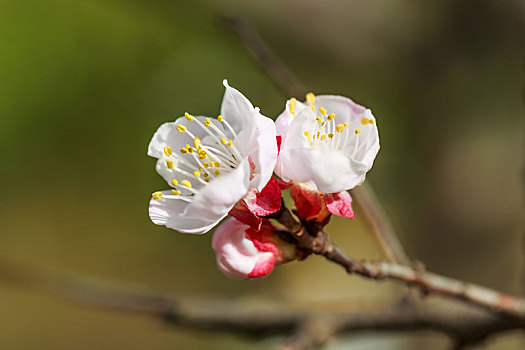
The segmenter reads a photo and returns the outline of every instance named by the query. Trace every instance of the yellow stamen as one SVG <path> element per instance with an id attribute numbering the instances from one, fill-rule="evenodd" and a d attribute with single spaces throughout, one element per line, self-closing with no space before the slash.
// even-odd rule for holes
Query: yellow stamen
<path id="1" fill-rule="evenodd" d="M 205 178 L 204 181 L 208 183 L 210 180 L 209 178 Z"/>
<path id="2" fill-rule="evenodd" d="M 185 148 L 181 148 L 180 151 L 182 154 L 187 154 L 188 152 L 189 151 Z"/>
<path id="3" fill-rule="evenodd" d="M 290 101 L 289 105 L 291 113 L 292 111 L 293 113 L 293 111 L 296 107 L 297 106 L 297 102 L 296 98 L 291 98 Z"/>
<path id="4" fill-rule="evenodd" d="M 179 132 L 183 133 L 187 131 L 187 129 L 184 125 L 178 124 L 177 127 L 176 127 Z"/>
<path id="5" fill-rule="evenodd" d="M 345 128 L 348 127 L 349 123 L 347 122 L 345 122 L 344 125 Z"/>
<path id="6" fill-rule="evenodd" d="M 220 163 L 219 162 L 215 162 L 214 165 L 215 167 L 219 167 L 220 165 Z"/>
<path id="7" fill-rule="evenodd" d="M 232 139 L 228 140 L 228 146 L 230 146 L 231 148 L 233 141 L 231 140 Z"/>
<path id="8" fill-rule="evenodd" d="M 176 190 L 172 189 L 171 192 L 172 194 L 176 195 L 180 195 L 181 193 L 181 191 L 180 190 Z"/>
<path id="9" fill-rule="evenodd" d="M 217 119 L 219 122 L 223 122 L 223 116 L 221 115 L 220 114 L 217 118 Z"/>
<path id="10" fill-rule="evenodd" d="M 172 179 L 172 184 L 175 186 L 179 185 L 178 184 L 178 182 L 175 178 L 173 181 Z"/>
<path id="11" fill-rule="evenodd" d="M 203 165 L 206 169 L 207 168 L 209 167 L 209 164 L 206 162 L 204 162 Z"/>
<path id="12" fill-rule="evenodd" d="M 193 174 L 195 177 L 200 177 L 200 175 L 201 175 L 199 171 L 194 171 Z"/>
<path id="13" fill-rule="evenodd" d="M 199 167 L 200 172 L 201 171 L 203 171 L 205 170 L 201 167 Z"/>
<path id="14" fill-rule="evenodd" d="M 330 133 L 329 135 L 328 133 L 328 136 L 330 139 L 334 137 L 334 134 Z"/>
<path id="15" fill-rule="evenodd" d="M 214 171 L 215 175 L 218 175 L 216 176 L 220 175 L 220 170 L 216 170 Z"/>
<path id="16" fill-rule="evenodd" d="M 174 168 L 174 164 L 172 160 L 168 159 L 166 159 L 166 161 L 167 167 L 171 169 Z"/>
<path id="17" fill-rule="evenodd" d="M 325 108 L 321 107 L 320 106 L 319 111 L 322 115 L 326 115 L 327 111 Z"/>
<path id="18" fill-rule="evenodd" d="M 321 140 L 325 140 L 326 139 L 326 135 L 322 135 L 321 138 Z"/>
<path id="19" fill-rule="evenodd" d="M 322 118 L 318 116 L 317 118 L 316 116 L 316 120 L 319 124 L 320 123 L 322 122 Z"/>
<path id="20" fill-rule="evenodd" d="M 163 193 L 161 192 L 154 192 L 152 195 L 153 199 L 158 200 L 162 200 L 163 198 Z"/>
<path id="21" fill-rule="evenodd" d="M 310 106 L 312 111 L 313 112 L 315 113 L 315 106 L 313 105 Z"/>
<path id="22" fill-rule="evenodd" d="M 183 185 L 187 187 L 187 188 L 191 188 L 192 187 L 191 183 L 187 180 L 184 180 L 180 183 Z"/>
<path id="23" fill-rule="evenodd" d="M 188 150 L 188 152 L 192 153 L 194 150 L 194 149 L 190 147 Z"/>
<path id="24" fill-rule="evenodd" d="M 305 131 L 304 134 L 304 136 L 308 137 L 310 135 L 308 131 Z"/>
<path id="25" fill-rule="evenodd" d="M 164 153 L 167 155 L 165 156 L 170 156 L 172 154 L 172 150 L 170 146 L 165 146 L 164 149 Z"/>
<path id="26" fill-rule="evenodd" d="M 342 124 L 338 124 L 336 127 L 336 131 L 340 133 L 342 133 L 344 130 L 344 125 Z"/>
<path id="27" fill-rule="evenodd" d="M 208 177 L 209 176 L 208 173 L 204 173 L 203 175 L 204 177 Z"/>
<path id="28" fill-rule="evenodd" d="M 186 112 L 185 114 L 185 118 L 190 121 L 191 121 L 195 118 L 193 116 Z"/>
<path id="29" fill-rule="evenodd" d="M 327 116 L 327 120 L 330 121 L 336 116 L 334 115 L 336 114 L 332 113 L 331 114 Z"/>
<path id="30" fill-rule="evenodd" d="M 200 139 L 199 137 L 195 137 L 194 144 L 195 147 L 198 148 L 200 147 L 201 143 Z"/>
<path id="31" fill-rule="evenodd" d="M 315 103 L 315 95 L 311 92 L 306 94 L 306 101 L 308 104 L 312 104 Z"/>
<path id="32" fill-rule="evenodd" d="M 199 156 L 199 160 L 200 159 L 202 160 L 206 158 L 206 155 L 202 154 L 200 154 Z"/>
<path id="33" fill-rule="evenodd" d="M 357 135 L 358 134 L 362 131 L 361 130 L 360 128 L 357 128 L 354 133 Z"/>
<path id="34" fill-rule="evenodd" d="M 225 145 L 226 143 L 227 145 L 227 140 L 224 136 L 221 140 L 221 143 Z"/>

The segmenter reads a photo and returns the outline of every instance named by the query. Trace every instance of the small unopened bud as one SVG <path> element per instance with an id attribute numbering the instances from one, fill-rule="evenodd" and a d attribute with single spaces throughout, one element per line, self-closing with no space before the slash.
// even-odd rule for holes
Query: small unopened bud
<path id="1" fill-rule="evenodd" d="M 255 230 L 249 226 L 235 219 L 231 218 L 221 224 L 215 231 L 212 241 L 212 246 L 215 252 L 217 261 L 218 268 L 227 276 L 234 279 L 243 279 L 264 277 L 270 274 L 274 267 L 281 264 L 292 261 L 296 259 L 296 249 L 295 245 L 285 242 L 275 233 L 275 228 L 268 220 L 264 220 L 259 231 Z"/>

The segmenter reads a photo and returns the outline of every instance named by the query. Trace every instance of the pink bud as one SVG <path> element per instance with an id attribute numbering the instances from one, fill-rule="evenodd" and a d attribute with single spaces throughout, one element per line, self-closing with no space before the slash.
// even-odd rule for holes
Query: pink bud
<path id="1" fill-rule="evenodd" d="M 249 226 L 232 218 L 222 223 L 215 231 L 212 241 L 212 246 L 215 252 L 219 269 L 227 276 L 234 279 L 242 279 L 264 277 L 271 273 L 274 267 L 280 264 L 292 261 L 296 258 L 296 251 L 295 246 L 280 239 L 275 232 L 275 228 L 268 220 L 264 220 L 259 231 L 256 231 Z"/>
<path id="2" fill-rule="evenodd" d="M 346 190 L 338 193 L 324 193 L 320 192 L 314 187 L 308 184 L 294 182 L 290 190 L 290 194 L 294 201 L 296 206 L 296 214 L 304 220 L 309 221 L 314 220 L 321 223 L 325 221 L 331 214 L 352 219 L 355 217 L 352 207 L 352 199 L 350 195 Z"/>

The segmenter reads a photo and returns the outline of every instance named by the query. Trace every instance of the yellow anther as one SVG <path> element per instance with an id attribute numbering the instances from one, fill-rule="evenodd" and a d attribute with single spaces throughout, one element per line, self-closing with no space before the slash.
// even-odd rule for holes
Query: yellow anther
<path id="1" fill-rule="evenodd" d="M 170 156 L 172 154 L 172 150 L 170 146 L 165 146 L 164 149 L 164 153 L 167 155 L 165 156 Z"/>
<path id="2" fill-rule="evenodd" d="M 208 183 L 210 180 L 209 178 L 205 178 L 204 181 Z"/>
<path id="3" fill-rule="evenodd" d="M 172 179 L 172 184 L 175 186 L 179 185 L 178 184 L 178 182 L 175 178 L 173 181 Z"/>
<path id="4" fill-rule="evenodd" d="M 328 136 L 330 139 L 334 137 L 334 134 L 330 133 L 329 135 L 328 133 Z"/>
<path id="5" fill-rule="evenodd" d="M 187 131 L 187 129 L 184 125 L 178 124 L 177 127 L 176 127 L 179 132 L 183 133 Z"/>
<path id="6" fill-rule="evenodd" d="M 322 118 L 318 116 L 317 118 L 316 116 L 316 120 L 319 124 L 320 123 L 322 122 Z"/>
<path id="7" fill-rule="evenodd" d="M 321 125 L 321 127 L 324 127 L 325 126 L 325 122 L 322 122 Z"/>
<path id="8" fill-rule="evenodd" d="M 325 140 L 326 139 L 326 135 L 322 135 L 321 138 L 321 140 Z"/>
<path id="9" fill-rule="evenodd" d="M 200 172 L 201 171 L 203 171 L 205 170 L 201 167 L 199 167 Z"/>
<path id="10" fill-rule="evenodd" d="M 209 163 L 208 162 L 204 162 L 203 165 L 206 169 L 207 168 L 209 167 Z"/>
<path id="11" fill-rule="evenodd" d="M 336 116 L 334 115 L 336 114 L 332 113 L 327 116 L 327 120 L 330 121 Z"/>
<path id="12" fill-rule="evenodd" d="M 297 106 L 297 102 L 296 98 L 291 98 L 290 101 L 289 105 L 291 113 L 292 111 L 293 113 L 293 111 L 296 107 Z"/>
<path id="13" fill-rule="evenodd" d="M 211 122 L 210 118 L 206 118 L 204 122 L 205 127 L 206 126 L 208 126 L 212 123 Z"/>
<path id="14" fill-rule="evenodd" d="M 233 141 L 231 140 L 232 139 L 228 140 L 228 146 L 230 146 L 231 148 Z"/>
<path id="15" fill-rule="evenodd" d="M 370 124 L 374 124 L 374 120 L 370 119 L 369 119 L 368 123 Z"/>
<path id="16" fill-rule="evenodd" d="M 318 130 L 316 137 L 319 139 L 320 135 L 320 133 Z"/>
<path id="17" fill-rule="evenodd" d="M 310 107 L 313 113 L 314 112 L 315 114 L 315 107 L 316 106 L 312 105 Z"/>
<path id="18" fill-rule="evenodd" d="M 202 160 L 206 158 L 206 155 L 202 154 L 200 154 L 199 156 L 199 160 L 200 159 Z"/>
<path id="19" fill-rule="evenodd" d="M 345 128 L 348 127 L 349 123 L 347 122 L 345 122 L 344 125 Z"/>
<path id="20" fill-rule="evenodd" d="M 214 162 L 214 166 L 217 167 L 221 166 L 220 165 L 220 163 L 218 162 Z"/>
<path id="21" fill-rule="evenodd" d="M 158 200 L 162 200 L 163 198 L 163 193 L 161 192 L 154 192 L 152 195 L 153 199 Z"/>
<path id="22" fill-rule="evenodd" d="M 186 144 L 185 147 L 187 150 L 191 149 L 191 146 L 188 144 Z"/>
<path id="23" fill-rule="evenodd" d="M 342 133 L 344 130 L 344 125 L 342 124 L 338 124 L 336 127 L 336 131 L 340 133 Z"/>
<path id="24" fill-rule="evenodd" d="M 194 153 L 194 149 L 190 147 L 188 150 L 188 152 L 192 153 L 193 151 Z"/>
<path id="25" fill-rule="evenodd" d="M 172 194 L 176 195 L 180 195 L 181 193 L 181 191 L 180 190 L 176 190 L 172 189 L 171 192 Z"/>
<path id="26" fill-rule="evenodd" d="M 208 173 L 204 173 L 203 175 L 204 177 L 208 177 L 209 176 Z"/>
<path id="27" fill-rule="evenodd" d="M 293 116 L 294 118 L 296 115 L 295 111 L 290 111 L 290 112 Z"/>
<path id="28" fill-rule="evenodd" d="M 214 174 L 218 176 L 219 174 L 220 176 L 220 170 L 216 170 L 215 169 Z"/>
<path id="29" fill-rule="evenodd" d="M 192 187 L 191 183 L 187 180 L 184 180 L 180 183 L 183 185 L 187 187 L 187 188 L 191 188 Z"/>
<path id="30" fill-rule="evenodd" d="M 308 104 L 312 104 L 315 103 L 315 95 L 311 92 L 306 94 L 306 101 Z"/>
<path id="31" fill-rule="evenodd" d="M 223 138 L 220 139 L 222 140 L 220 140 L 222 144 L 225 144 L 223 145 L 227 144 L 227 140 L 224 136 Z"/>
<path id="32" fill-rule="evenodd" d="M 360 127 L 359 129 L 358 127 L 354 132 L 356 135 L 360 133 L 361 131 Z"/>
<path id="33" fill-rule="evenodd" d="M 326 115 L 327 111 L 325 108 L 321 107 L 319 107 L 319 111 L 322 115 Z"/>
<path id="34" fill-rule="evenodd" d="M 189 151 L 185 148 L 181 148 L 180 151 L 182 154 L 187 154 L 188 152 Z"/>
<path id="35" fill-rule="evenodd" d="M 186 112 L 185 113 L 185 117 L 187 120 L 191 121 L 195 118 L 193 116 Z"/>
<path id="36" fill-rule="evenodd" d="M 194 171 L 193 174 L 195 177 L 200 177 L 200 175 L 201 175 L 199 171 Z"/>
<path id="37" fill-rule="evenodd" d="M 174 164 L 172 160 L 168 159 L 166 159 L 166 163 L 167 167 L 171 169 L 174 168 Z"/>
<path id="38" fill-rule="evenodd" d="M 195 137 L 194 142 L 194 146 L 197 148 L 199 148 L 201 144 L 200 138 L 199 137 Z"/>
<path id="39" fill-rule="evenodd" d="M 308 137 L 310 134 L 308 131 L 305 131 L 304 134 L 304 136 Z"/>
<path id="40" fill-rule="evenodd" d="M 223 116 L 221 115 L 220 114 L 217 118 L 217 119 L 219 122 L 223 122 Z"/>

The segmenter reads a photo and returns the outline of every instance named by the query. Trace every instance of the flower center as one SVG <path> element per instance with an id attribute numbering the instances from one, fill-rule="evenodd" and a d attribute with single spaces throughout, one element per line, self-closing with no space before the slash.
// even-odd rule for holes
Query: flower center
<path id="1" fill-rule="evenodd" d="M 164 195 L 160 192 L 156 192 L 152 195 L 154 199 L 181 199 L 189 202 L 198 191 L 213 179 L 231 171 L 237 167 L 243 157 L 233 143 L 237 135 L 229 123 L 220 114 L 216 120 L 225 126 L 224 130 L 215 125 L 210 118 L 206 118 L 202 121 L 185 112 L 185 118 L 205 131 L 205 135 L 202 139 L 192 133 L 185 125 L 177 124 L 176 128 L 181 134 L 186 134 L 193 140 L 192 144 L 187 144 L 178 151 L 172 150 L 170 146 L 164 146 L 165 166 L 172 171 L 174 177 L 171 181 L 172 186 L 171 195 Z"/>
<path id="2" fill-rule="evenodd" d="M 327 109 L 321 106 L 316 109 L 315 100 L 315 95 L 309 92 L 306 96 L 306 102 L 311 109 L 315 117 L 316 123 L 309 130 L 305 130 L 303 134 L 311 148 L 328 148 L 332 150 L 337 150 L 346 149 L 349 144 L 353 141 L 354 147 L 352 158 L 356 155 L 359 148 L 359 135 L 362 129 L 358 128 L 351 131 L 348 122 L 336 123 L 336 115 L 333 113 L 328 114 Z M 291 98 L 289 106 L 291 114 L 295 117 L 295 112 L 294 110 L 297 105 L 296 98 Z M 374 120 L 363 117 L 360 124 L 373 124 Z"/>

